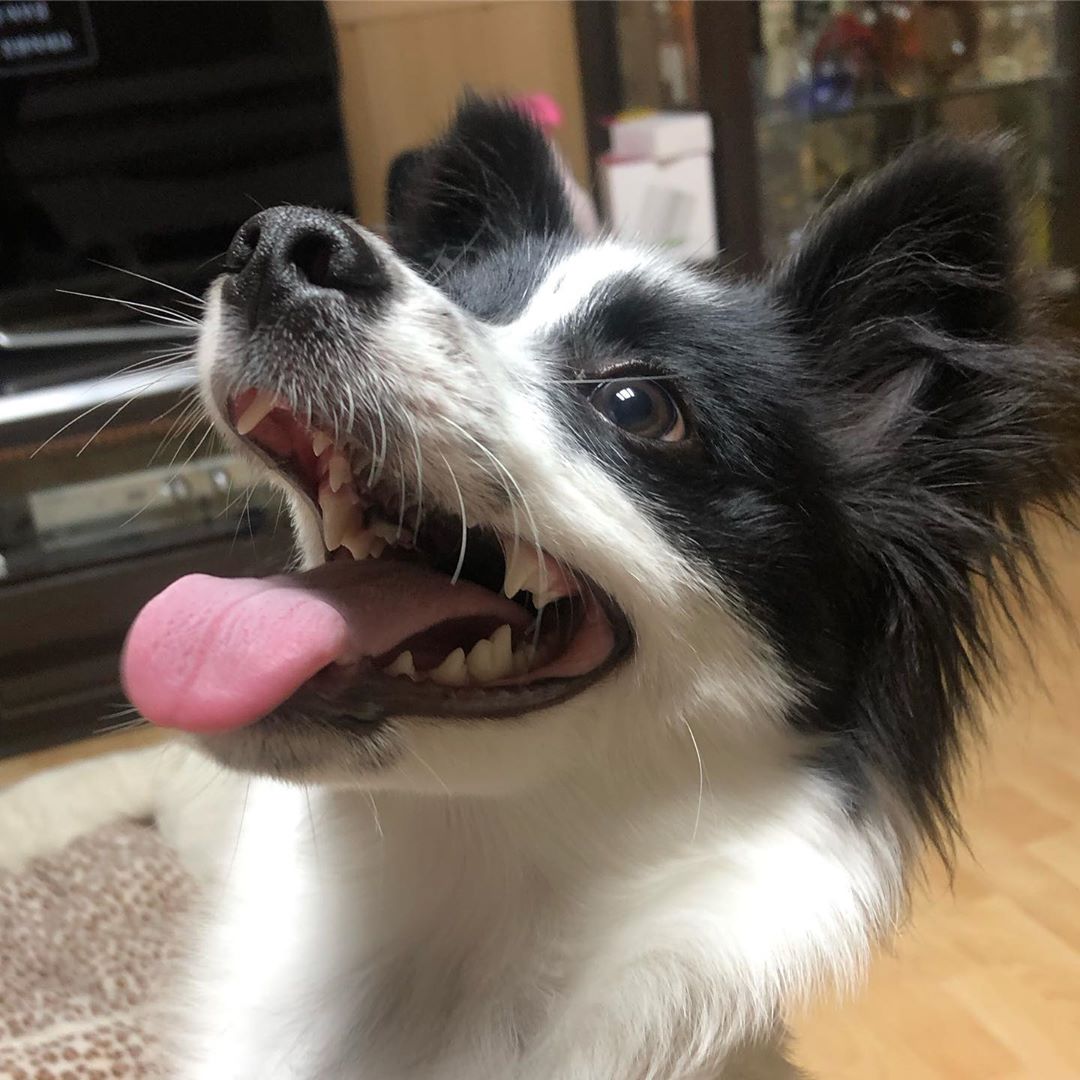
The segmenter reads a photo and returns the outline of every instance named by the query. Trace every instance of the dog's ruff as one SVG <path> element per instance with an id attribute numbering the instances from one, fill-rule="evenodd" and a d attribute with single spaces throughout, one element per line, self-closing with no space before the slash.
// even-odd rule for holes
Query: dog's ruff
<path id="1" fill-rule="evenodd" d="M 796 1074 L 784 1055 L 784 1017 L 794 1004 L 827 987 L 856 984 L 874 947 L 902 915 L 908 869 L 923 838 L 945 846 L 953 826 L 949 779 L 967 713 L 989 661 L 982 602 L 969 578 L 984 575 L 999 598 L 1020 582 L 1031 545 L 1022 518 L 1028 502 L 1056 503 L 1075 487 L 1076 460 L 1057 432 L 1077 415 L 1073 363 L 1025 343 L 1000 153 L 994 147 L 930 145 L 843 199 L 808 235 L 799 254 L 763 285 L 720 285 L 655 253 L 574 238 L 560 180 L 539 134 L 503 106 L 467 102 L 448 136 L 425 154 L 395 210 L 393 244 L 305 211 L 267 212 L 261 228 L 331 229 L 336 253 L 362 245 L 364 262 L 347 280 L 379 283 L 379 297 L 345 291 L 288 307 L 250 279 L 259 228 L 237 237 L 243 257 L 210 292 L 199 354 L 209 408 L 239 448 L 233 396 L 258 387 L 375 458 L 370 471 L 418 491 L 425 505 L 532 544 L 609 596 L 632 632 L 632 649 L 593 683 L 514 718 L 395 710 L 386 674 L 321 674 L 259 720 L 233 708 L 201 742 L 221 762 L 251 772 L 239 836 L 225 835 L 224 897 L 213 911 L 186 991 L 178 1057 L 186 1080 L 776 1080 Z M 599 415 L 578 384 L 610 380 L 613 364 L 643 392 L 681 402 L 689 439 L 676 445 L 629 435 Z M 133 632 L 132 686 L 154 686 L 137 665 L 173 655 L 165 602 Z M 305 567 L 325 559 L 319 516 L 282 475 Z M 201 726 L 170 703 L 162 722 Z M 331 645 L 339 625 L 328 615 L 321 624 Z M 310 270 L 321 289 L 327 264 Z"/>

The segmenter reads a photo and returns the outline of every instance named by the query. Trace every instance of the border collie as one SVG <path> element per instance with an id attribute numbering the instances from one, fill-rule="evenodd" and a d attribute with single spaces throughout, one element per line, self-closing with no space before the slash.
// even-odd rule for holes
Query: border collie
<path id="1" fill-rule="evenodd" d="M 956 828 L 949 785 L 973 702 L 994 670 L 987 621 L 1020 605 L 1038 563 L 1024 517 L 1032 505 L 1060 507 L 1076 484 L 1077 367 L 1027 334 L 1002 150 L 997 144 L 925 144 L 837 200 L 807 231 L 796 254 L 761 283 L 730 283 L 619 241 L 575 236 L 563 182 L 541 134 L 507 105 L 468 99 L 443 138 L 423 152 L 395 206 L 389 242 L 337 214 L 292 206 L 265 210 L 242 226 L 209 293 L 198 353 L 205 403 L 236 451 L 259 461 L 288 497 L 300 554 L 295 572 L 261 581 L 186 577 L 149 602 L 130 632 L 122 665 L 130 699 L 152 723 L 190 731 L 215 760 L 254 776 L 222 899 L 195 966 L 179 1074 L 200 1080 L 770 1080 L 797 1075 L 785 1054 L 785 1013 L 822 987 L 851 985 L 902 914 L 912 865 L 926 842 L 946 851 Z"/>

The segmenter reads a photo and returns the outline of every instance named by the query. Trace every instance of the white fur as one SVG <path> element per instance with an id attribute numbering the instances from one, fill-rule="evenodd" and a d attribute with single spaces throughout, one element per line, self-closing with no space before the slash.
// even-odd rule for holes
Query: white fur
<path id="1" fill-rule="evenodd" d="M 470 523 L 481 521 L 541 546 L 614 596 L 636 630 L 633 660 L 576 698 L 517 722 L 435 723 L 405 719 L 394 725 L 395 760 L 380 771 L 357 772 L 347 755 L 304 790 L 266 779 L 252 782 L 223 902 L 213 915 L 192 981 L 181 1056 L 187 1080 L 685 1080 L 720 1077 L 771 1080 L 795 1075 L 782 1050 L 785 1010 L 812 991 L 858 979 L 876 937 L 893 923 L 899 909 L 902 843 L 883 808 L 852 821 L 834 784 L 806 764 L 808 746 L 784 721 L 800 692 L 726 584 L 668 543 L 634 495 L 566 439 L 542 389 L 553 376 L 544 335 L 612 274 L 636 265 L 680 288 L 705 289 L 657 259 L 605 244 L 555 267 L 517 323 L 497 329 L 480 325 L 395 261 L 396 307 L 370 331 L 365 365 L 347 352 L 336 358 L 346 409 L 330 419 L 358 441 L 349 407 L 376 401 L 380 416 L 367 429 L 386 461 L 451 509 L 460 489 Z M 228 368 L 230 333 L 213 301 L 200 352 L 204 372 Z M 294 514 L 307 562 L 317 561 L 317 527 L 307 505 L 296 499 Z M 513 490 L 513 510 L 497 496 Z M 303 390 L 282 378 L 283 393 Z"/>

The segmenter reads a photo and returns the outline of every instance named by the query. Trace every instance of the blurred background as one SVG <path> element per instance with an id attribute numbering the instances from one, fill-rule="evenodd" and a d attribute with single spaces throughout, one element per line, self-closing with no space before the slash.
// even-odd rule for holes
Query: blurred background
<path id="1" fill-rule="evenodd" d="M 683 0 L 498 2 L 479 0 L 143 3 L 0 1 L 0 758 L 67 743 L 126 723 L 116 658 L 126 627 L 142 603 L 183 572 L 267 573 L 286 561 L 290 545 L 279 502 L 220 447 L 198 410 L 190 359 L 202 296 L 236 227 L 261 207 L 292 201 L 342 210 L 381 230 L 408 154 L 440 132 L 464 87 L 508 95 L 545 126 L 563 161 L 583 229 L 610 228 L 736 275 L 754 275 L 795 246 L 809 216 L 914 139 L 935 133 L 1011 133 L 1016 141 L 1027 257 L 1050 318 L 1064 331 L 1080 328 L 1080 5 L 1062 2 L 828 2 Z M 1080 692 L 1067 651 L 1048 635 L 1037 647 L 1048 695 L 1024 697 L 1006 715 L 1007 772 L 982 779 L 969 812 L 991 864 L 961 863 L 956 898 L 922 924 L 940 930 L 938 944 L 901 945 L 901 963 L 877 976 L 867 1005 L 806 1023 L 804 1058 L 825 1077 L 1080 1077 L 1080 858 L 1080 766 L 1071 727 Z M 1074 547 L 1054 547 L 1070 604 L 1080 596 Z M 992 962 L 1005 982 L 985 981 Z"/>

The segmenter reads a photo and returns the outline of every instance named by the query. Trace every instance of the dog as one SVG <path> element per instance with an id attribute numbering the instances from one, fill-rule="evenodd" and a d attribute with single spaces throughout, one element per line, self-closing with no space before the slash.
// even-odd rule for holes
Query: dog
<path id="1" fill-rule="evenodd" d="M 614 239 L 576 237 L 562 179 L 540 131 L 502 102 L 466 99 L 446 133 L 415 161 L 385 240 L 340 214 L 292 206 L 264 210 L 242 226 L 208 295 L 197 355 L 205 403 L 225 438 L 286 493 L 300 556 L 294 572 L 266 580 L 181 579 L 149 603 L 131 628 L 122 663 L 129 698 L 151 722 L 189 732 L 218 763 L 254 776 L 223 890 L 192 970 L 178 1072 L 191 1080 L 769 1080 L 799 1075 L 786 1050 L 787 1010 L 821 989 L 856 985 L 876 944 L 896 927 L 921 850 L 947 851 L 957 829 L 950 784 L 974 706 L 995 672 L 989 627 L 996 611 L 1020 612 L 1040 576 L 1027 513 L 1064 507 L 1076 486 L 1077 362 L 1033 336 L 1017 256 L 1005 148 L 996 143 L 925 143 L 837 199 L 806 231 L 797 252 L 760 282 L 732 282 Z"/>

